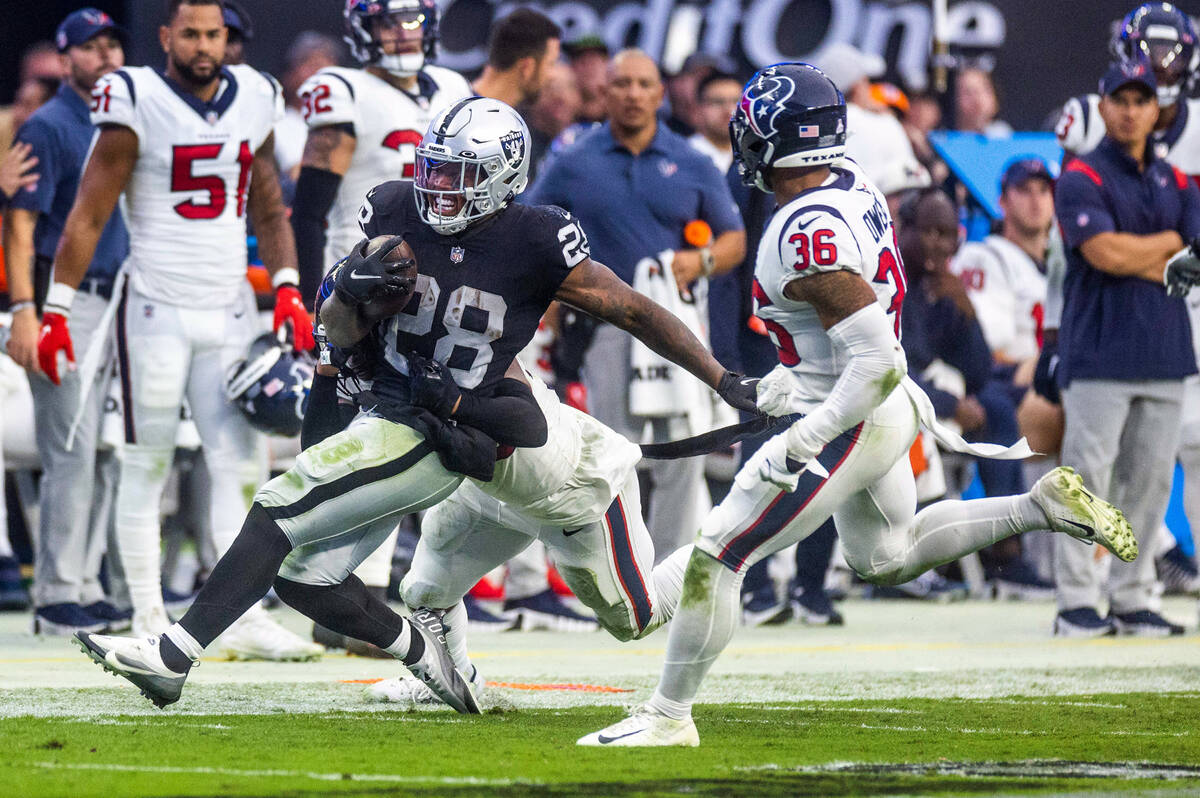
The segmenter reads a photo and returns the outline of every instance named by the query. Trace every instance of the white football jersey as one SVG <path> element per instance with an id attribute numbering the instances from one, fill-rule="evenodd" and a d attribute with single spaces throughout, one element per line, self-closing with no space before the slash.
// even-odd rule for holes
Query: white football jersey
<path id="1" fill-rule="evenodd" d="M 419 73 L 415 93 L 404 92 L 364 69 L 328 67 L 314 74 L 300 89 L 304 117 L 309 129 L 331 126 L 351 125 L 356 139 L 355 151 L 327 219 L 326 272 L 362 238 L 357 216 L 364 198 L 373 187 L 385 181 L 414 177 L 415 150 L 433 116 L 443 108 L 473 93 L 465 79 L 455 71 L 427 64 Z"/>
<path id="2" fill-rule="evenodd" d="M 602 517 L 642 456 L 639 447 L 591 417 L 560 402 L 556 394 L 526 369 L 526 377 L 548 424 L 548 443 L 536 448 L 517 448 L 507 457 L 497 461 L 494 477 L 490 482 L 474 482 L 482 491 L 541 523 L 566 527 L 583 525 Z"/>
<path id="3" fill-rule="evenodd" d="M 102 77 L 93 88 L 91 121 L 95 126 L 118 125 L 132 129 L 139 141 L 137 161 L 125 191 L 123 208 L 130 233 L 130 278 L 139 292 L 170 304 L 228 305 L 237 302 L 247 277 L 246 213 L 254 154 L 271 134 L 280 113 L 276 82 L 250 66 L 224 67 L 218 93 L 206 104 L 150 67 L 127 67 Z"/>
<path id="4" fill-rule="evenodd" d="M 962 279 L 989 347 L 995 353 L 1002 353 L 1009 360 L 1020 361 L 1036 356 L 1040 351 L 1047 287 L 1046 276 L 1030 256 L 1012 242 L 1000 235 L 991 235 L 981 242 L 965 243 L 950 264 L 950 269 Z"/>
<path id="5" fill-rule="evenodd" d="M 1170 127 L 1152 134 L 1157 157 L 1164 159 L 1194 179 L 1200 180 L 1200 98 L 1180 98 L 1178 115 Z M 1099 112 L 1099 96 L 1094 93 L 1070 99 L 1063 107 L 1056 128 L 1056 134 L 1063 149 L 1075 155 L 1083 155 L 1092 151 L 1104 137 L 1107 130 Z"/>
<path id="6" fill-rule="evenodd" d="M 831 176 L 822 186 L 806 191 L 775 212 L 764 231 L 758 251 L 753 288 L 756 315 L 763 321 L 781 362 L 797 377 L 798 398 L 817 404 L 825 399 L 848 362 L 837 352 L 812 305 L 787 298 L 783 292 L 788 283 L 819 273 L 844 270 L 861 275 L 873 288 L 880 303 L 900 334 L 900 312 L 907 284 L 895 241 L 894 226 L 883 194 L 867 179 L 855 162 L 847 158 L 833 168 Z"/>

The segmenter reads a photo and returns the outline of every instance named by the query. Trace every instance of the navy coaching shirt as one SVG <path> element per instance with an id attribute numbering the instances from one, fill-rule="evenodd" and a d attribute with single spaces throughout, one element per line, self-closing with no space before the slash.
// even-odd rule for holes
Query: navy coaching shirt
<path id="1" fill-rule="evenodd" d="M 683 236 L 685 224 L 697 218 L 708 222 L 715 236 L 743 227 L 738 210 L 722 176 L 708 157 L 660 122 L 649 146 L 636 156 L 613 138 L 608 122 L 585 133 L 575 144 L 558 154 L 523 201 L 528 204 L 561 206 L 579 218 L 590 242 L 593 258 L 607 266 L 625 282 L 632 283 L 637 262 L 667 249 L 676 250 L 687 248 Z"/>
<path id="2" fill-rule="evenodd" d="M 27 189 L 19 190 L 9 206 L 39 213 L 35 233 L 35 251 L 38 256 L 53 258 L 69 212 L 74 202 L 82 172 L 95 130 L 90 121 L 88 105 L 65 81 L 55 96 L 32 115 L 17 132 L 16 140 L 31 145 L 33 155 L 39 159 L 36 169 L 40 176 L 38 182 Z M 114 211 L 103 231 L 84 279 L 111 283 L 129 250 L 128 235 L 119 210 Z"/>
<path id="3" fill-rule="evenodd" d="M 1066 245 L 1068 266 L 1064 284 L 1064 305 L 1059 335 L 1060 358 L 1059 383 L 1065 387 L 1072 379 L 1175 380 L 1198 372 L 1185 300 L 1167 296 L 1164 286 L 1136 277 L 1110 275 L 1091 266 L 1080 253 L 1080 244 L 1105 231 L 1147 235 L 1175 229 L 1186 242 L 1200 234 L 1200 191 L 1192 181 L 1165 161 L 1155 157 L 1148 145 L 1144 172 L 1114 140 L 1106 136 L 1093 152 L 1071 161 L 1056 184 L 1055 198 L 1056 212 Z"/>

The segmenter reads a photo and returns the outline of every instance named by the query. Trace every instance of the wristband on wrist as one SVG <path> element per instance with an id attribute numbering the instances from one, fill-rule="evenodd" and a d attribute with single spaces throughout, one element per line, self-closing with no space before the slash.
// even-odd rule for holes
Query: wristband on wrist
<path id="1" fill-rule="evenodd" d="M 715 259 L 710 247 L 704 247 L 699 250 L 701 262 L 701 275 L 707 278 L 715 271 Z"/>
<path id="2" fill-rule="evenodd" d="M 15 302 L 10 305 L 9 310 L 10 314 L 14 316 L 26 309 L 35 309 L 35 302 L 32 300 L 24 300 Z"/>
<path id="3" fill-rule="evenodd" d="M 277 289 L 283 285 L 289 285 L 298 286 L 300 279 L 297 269 L 289 267 L 278 270 L 272 276 L 272 288 Z"/>
<path id="4" fill-rule="evenodd" d="M 54 282 L 49 288 L 44 305 L 44 312 L 57 314 L 67 318 L 76 293 L 75 289 L 64 283 Z"/>

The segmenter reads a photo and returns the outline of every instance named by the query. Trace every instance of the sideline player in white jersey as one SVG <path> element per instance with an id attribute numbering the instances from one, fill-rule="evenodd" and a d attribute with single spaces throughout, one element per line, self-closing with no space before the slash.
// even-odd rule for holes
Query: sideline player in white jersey
<path id="1" fill-rule="evenodd" d="M 1139 60 L 1147 62 L 1155 72 L 1160 113 L 1151 136 L 1157 157 L 1163 158 L 1194 179 L 1200 180 L 1200 100 L 1186 96 L 1195 83 L 1200 65 L 1200 48 L 1193 20 L 1170 3 L 1148 2 L 1131 11 L 1125 18 L 1110 44 L 1111 56 L 1120 61 Z M 1099 112 L 1099 95 L 1093 93 L 1072 98 L 1063 107 L 1055 129 L 1059 142 L 1069 156 L 1083 155 L 1092 151 L 1104 137 L 1106 129 Z"/>
<path id="2" fill-rule="evenodd" d="M 1001 231 L 982 240 L 964 244 L 951 262 L 950 270 L 961 277 L 997 366 L 1018 366 L 1022 371 L 1017 382 L 1023 387 L 1029 384 L 1041 345 L 1047 286 L 1045 264 L 1048 237 L 1054 222 L 1053 188 L 1054 176 L 1044 161 L 1035 157 L 1025 157 L 1014 161 L 1006 167 L 1001 180 L 1000 206 L 1004 213 Z"/>
<path id="3" fill-rule="evenodd" d="M 38 349 L 42 368 L 54 379 L 61 355 L 74 360 L 67 331 L 68 309 L 101 230 L 122 192 L 131 241 L 128 276 L 116 313 L 118 359 L 121 367 L 126 439 L 116 509 L 120 552 L 134 607 L 134 634 L 157 635 L 170 625 L 160 594 L 160 502 L 171 463 L 182 401 L 187 398 L 211 468 L 213 537 L 221 552 L 233 542 L 254 491 L 262 478 L 257 435 L 221 390 L 226 370 L 242 357 L 259 331 L 246 283 L 246 216 L 252 219 L 276 287 L 275 328 L 290 322 L 298 350 L 312 347 L 311 322 L 300 299 L 292 238 L 274 164 L 272 129 L 276 121 L 275 83 L 255 69 L 241 65 L 221 68 L 226 32 L 219 0 L 172 0 L 159 38 L 168 60 L 164 72 L 139 66 L 116 71 L 99 80 L 92 93 L 92 120 L 99 130 L 55 259 L 55 281 L 49 293 Z M 318 657 L 322 649 L 277 626 L 261 609 L 251 609 L 223 640 L 226 652 L 235 656 L 292 659 Z"/>
<path id="4" fill-rule="evenodd" d="M 298 179 L 292 219 L 301 276 L 301 293 L 310 307 L 322 278 L 361 238 L 357 214 L 367 193 L 382 181 L 413 178 L 416 147 L 435 112 L 473 93 L 465 79 L 454 71 L 428 63 L 435 57 L 438 34 L 438 10 L 434 0 L 347 0 L 344 11 L 346 39 L 361 68 L 326 67 L 308 79 L 299 90 L 308 134 Z"/>
<path id="5" fill-rule="evenodd" d="M 1023 441 L 1011 448 L 967 444 L 937 423 L 927 396 L 911 381 L 897 336 L 904 281 L 886 201 L 852 161 L 845 160 L 845 104 L 842 95 L 825 75 L 808 64 L 778 64 L 760 71 L 747 85 L 731 123 L 731 138 L 744 182 L 775 193 L 777 209 L 763 234 L 755 271 L 756 314 L 764 320 L 781 361 L 758 385 L 758 407 L 773 416 L 801 411 L 803 418 L 769 440 L 742 467 L 727 498 L 707 516 L 685 573 L 683 594 L 670 629 L 663 673 L 654 696 L 625 720 L 579 739 L 578 744 L 628 746 L 699 745 L 690 709 L 705 673 L 732 637 L 740 616 L 739 587 L 746 568 L 807 536 L 833 515 L 848 564 L 870 582 L 895 584 L 1019 532 L 1047 527 L 1102 544 L 1127 561 L 1137 556 L 1132 531 L 1120 511 L 1090 494 L 1070 468 L 1055 469 L 1024 495 L 935 503 L 915 515 L 915 485 L 907 453 L 922 423 L 950 448 L 986 456 L 1023 457 L 1029 453 Z"/>
<path id="6" fill-rule="evenodd" d="M 636 466 L 642 455 L 639 447 L 590 416 L 564 404 L 528 369 L 521 370 L 548 424 L 548 442 L 537 448 L 518 448 L 497 463 L 492 481 L 465 480 L 449 497 L 426 512 L 410 570 L 401 584 L 401 598 L 413 609 L 445 607 L 446 643 L 458 669 L 481 691 L 484 680 L 467 655 L 464 596 L 479 579 L 540 539 L 573 593 L 594 612 L 601 626 L 621 642 L 644 637 L 670 619 L 677 605 L 691 545 L 681 547 L 655 567 L 654 545 L 642 516 Z M 398 702 L 435 701 L 430 689 L 413 678 L 386 679 L 368 689 L 374 697 Z M 439 394 L 450 377 L 426 379 L 419 369 L 413 383 L 414 400 L 430 408 L 449 403 Z M 426 369 L 440 370 L 434 361 Z"/>

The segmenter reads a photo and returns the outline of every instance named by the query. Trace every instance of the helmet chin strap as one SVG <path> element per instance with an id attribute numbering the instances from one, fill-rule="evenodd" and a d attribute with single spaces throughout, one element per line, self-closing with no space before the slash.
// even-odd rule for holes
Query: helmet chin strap
<path id="1" fill-rule="evenodd" d="M 406 78 L 416 75 L 424 65 L 425 57 L 423 52 L 382 55 L 376 65 L 395 77 Z"/>

